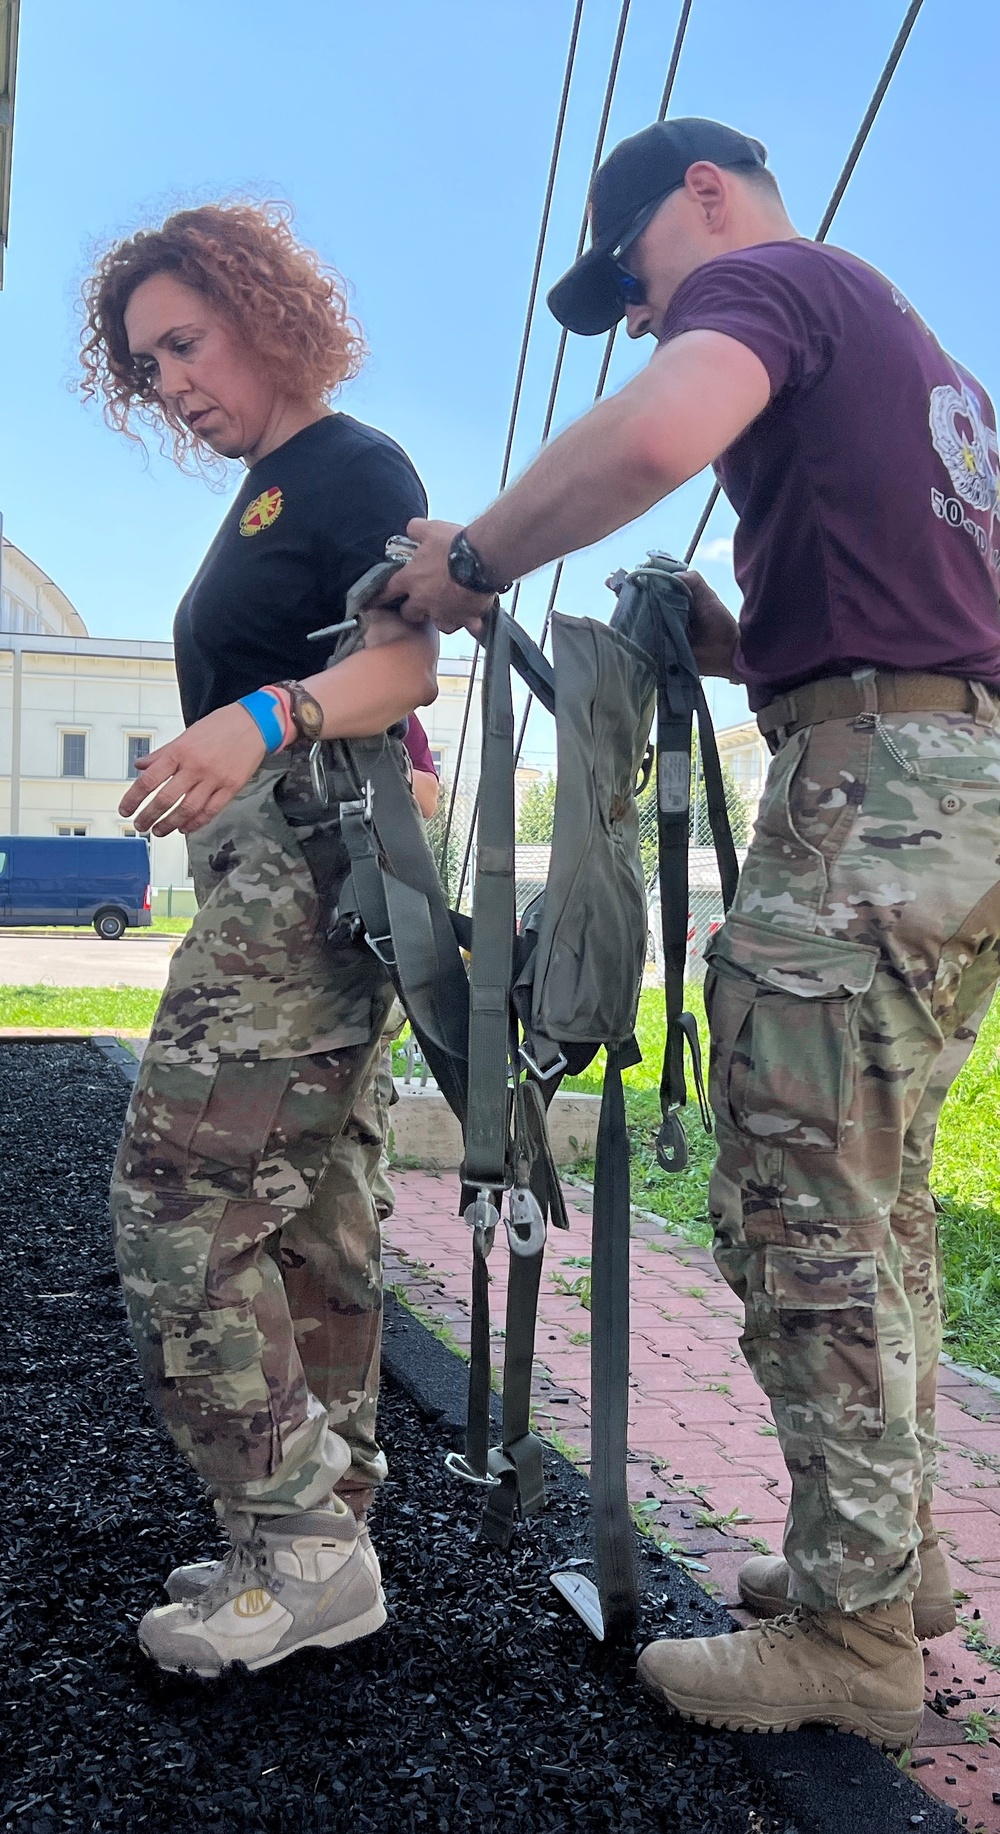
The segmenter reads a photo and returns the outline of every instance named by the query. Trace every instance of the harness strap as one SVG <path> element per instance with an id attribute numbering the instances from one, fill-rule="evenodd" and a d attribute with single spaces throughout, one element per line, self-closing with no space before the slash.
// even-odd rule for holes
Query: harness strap
<path id="1" fill-rule="evenodd" d="M 468 1103 L 465 1176 L 471 1184 L 496 1188 L 507 1183 L 509 1126 L 510 991 L 513 971 L 516 916 L 514 873 L 514 731 L 508 622 L 493 616 L 487 641 L 483 697 L 483 734 L 477 855 L 473 905 L 474 944 L 469 981 Z"/>
<path id="2" fill-rule="evenodd" d="M 498 1481 L 488 1496 L 481 1532 L 486 1541 L 506 1549 L 510 1546 L 518 1505 L 523 1516 L 534 1516 L 542 1511 L 545 1500 L 541 1441 L 530 1429 L 531 1389 L 538 1294 L 545 1242 L 532 1256 L 511 1252 L 505 1325 L 502 1447 L 490 1453 L 489 1469 Z"/>
<path id="3" fill-rule="evenodd" d="M 355 779 L 365 786 L 358 798 L 340 803 L 341 830 L 351 862 L 351 897 L 360 911 L 369 943 L 386 966 L 443 1094 L 460 1120 L 465 1121 L 468 1072 L 468 980 L 437 871 L 408 788 L 384 740 L 339 741 Z"/>
<path id="4" fill-rule="evenodd" d="M 640 1059 L 634 1042 L 608 1050 L 595 1163 L 591 1276 L 591 1455 L 590 1483 L 598 1586 L 606 1641 L 623 1640 L 632 1634 L 638 1610 L 638 1591 L 626 1477 L 629 1355 L 629 1269 L 630 1209 L 629 1153 L 621 1070 Z"/>

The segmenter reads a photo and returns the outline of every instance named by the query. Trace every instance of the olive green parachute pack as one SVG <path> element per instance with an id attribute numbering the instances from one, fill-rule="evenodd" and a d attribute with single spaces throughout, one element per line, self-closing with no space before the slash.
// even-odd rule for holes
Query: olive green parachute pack
<path id="1" fill-rule="evenodd" d="M 463 1129 L 462 1206 L 472 1237 L 472 1332 L 466 1448 L 447 1457 L 452 1473 L 484 1488 L 483 1536 L 509 1547 L 517 1515 L 532 1516 L 543 1508 L 542 1444 L 529 1423 L 537 1298 L 548 1225 L 567 1228 L 562 1192 L 546 1134 L 546 1111 L 564 1076 L 580 1074 L 602 1047 L 607 1056 L 595 1162 L 591 1272 L 592 1443 L 590 1481 L 596 1585 L 573 1567 L 552 1580 L 598 1637 L 630 1636 L 638 1607 L 633 1531 L 626 1486 L 629 1343 L 629 1156 L 621 1071 L 641 1060 L 633 1035 L 647 951 L 648 897 L 640 853 L 637 796 L 656 769 L 658 850 L 667 1029 L 661 1080 L 660 1164 L 679 1172 L 688 1158 L 680 1113 L 687 1100 L 685 1058 L 690 1058 L 702 1121 L 709 1128 L 695 1020 L 683 1010 L 688 921 L 689 791 L 693 717 L 698 717 L 708 807 L 727 910 L 738 874 L 714 736 L 687 633 L 690 600 L 676 561 L 655 552 L 644 565 L 609 582 L 618 600 L 609 623 L 554 613 L 551 662 L 499 607 L 488 619 L 483 694 L 482 752 L 472 916 L 450 910 L 419 818 L 388 738 L 325 742 L 312 750 L 316 798 L 338 815 L 352 870 L 330 919 L 332 935 L 362 937 L 388 968 L 426 1060 Z M 556 720 L 557 781 L 550 867 L 544 892 L 517 922 L 515 895 L 515 767 L 512 669 Z M 491 1361 L 487 1260 L 502 1213 L 510 1250 L 500 1444 L 491 1445 Z M 315 635 L 335 639 L 331 665 L 356 641 L 365 605 L 378 595 L 401 561 L 393 558 L 368 571 L 349 594 L 345 622 Z"/>

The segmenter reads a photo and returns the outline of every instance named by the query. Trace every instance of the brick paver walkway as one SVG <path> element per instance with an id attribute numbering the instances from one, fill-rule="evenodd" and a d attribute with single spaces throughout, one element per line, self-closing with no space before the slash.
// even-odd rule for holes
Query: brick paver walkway
<path id="1" fill-rule="evenodd" d="M 751 1377 L 738 1350 L 740 1308 L 706 1251 L 668 1234 L 654 1220 L 635 1220 L 632 1247 L 632 1331 L 629 1486 L 638 1513 L 729 1606 L 737 1605 L 736 1572 L 753 1546 L 778 1552 L 790 1489 L 766 1399 Z M 924 1741 L 912 1756 L 921 1783 L 965 1817 L 968 1827 L 1000 1832 L 1000 1729 L 984 1747 L 968 1740 L 969 1730 L 989 1735 L 989 1722 L 973 1720 L 964 1732 L 960 1721 L 1000 1704 L 1000 1395 L 947 1368 L 941 1376 L 939 1422 L 944 1448 L 935 1517 L 950 1552 L 954 1584 L 962 1594 L 960 1630 L 927 1646 L 927 1698 L 948 1714 L 925 1713 Z M 585 1464 L 589 1454 L 589 1316 L 579 1294 L 589 1252 L 590 1196 L 567 1191 L 570 1231 L 550 1233 L 540 1301 L 534 1395 L 538 1428 Z M 397 1209 L 384 1228 L 386 1283 L 398 1286 L 409 1305 L 448 1329 L 463 1349 L 468 1343 L 471 1244 L 467 1227 L 455 1213 L 458 1191 L 454 1173 L 396 1172 Z M 500 1362 L 506 1290 L 506 1243 L 501 1230 L 491 1260 L 491 1311 Z"/>

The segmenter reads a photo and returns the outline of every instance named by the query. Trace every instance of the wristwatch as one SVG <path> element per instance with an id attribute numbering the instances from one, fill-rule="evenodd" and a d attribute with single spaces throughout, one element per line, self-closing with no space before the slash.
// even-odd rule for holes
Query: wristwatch
<path id="1" fill-rule="evenodd" d="M 322 737 L 324 713 L 318 702 L 298 681 L 283 681 L 275 684 L 288 692 L 292 720 L 300 739 L 313 743 Z"/>
<path id="2" fill-rule="evenodd" d="M 468 540 L 466 532 L 462 530 L 455 537 L 449 550 L 447 566 L 450 577 L 457 585 L 476 593 L 502 595 L 511 589 L 512 581 L 503 582 L 491 579 L 483 562 Z"/>

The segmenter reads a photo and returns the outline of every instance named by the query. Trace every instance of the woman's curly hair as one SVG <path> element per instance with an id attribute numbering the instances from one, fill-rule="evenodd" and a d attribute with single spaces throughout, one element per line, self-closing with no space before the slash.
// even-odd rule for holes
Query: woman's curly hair
<path id="1" fill-rule="evenodd" d="M 177 463 L 210 454 L 194 433 L 161 402 L 148 372 L 130 355 L 123 317 L 131 295 L 142 282 L 158 273 L 169 273 L 204 296 L 228 319 L 241 339 L 278 373 L 292 396 L 324 401 L 361 368 L 366 352 L 361 328 L 348 313 L 345 280 L 294 238 L 287 204 L 234 201 L 177 211 L 157 229 L 142 230 L 108 249 L 83 287 L 85 322 L 81 353 L 84 375 L 79 389 L 85 399 L 102 398 L 105 419 L 112 428 L 136 439 L 135 420 L 159 432 L 169 428 Z"/>

